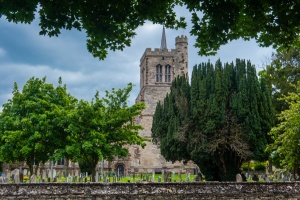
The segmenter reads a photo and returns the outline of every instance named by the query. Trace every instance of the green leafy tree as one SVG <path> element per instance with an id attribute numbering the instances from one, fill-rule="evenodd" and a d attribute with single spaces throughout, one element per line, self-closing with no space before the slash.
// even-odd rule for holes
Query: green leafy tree
<path id="1" fill-rule="evenodd" d="M 67 125 L 65 118 L 67 111 L 73 107 L 74 99 L 71 95 L 67 93 L 66 87 L 62 85 L 61 79 L 59 79 L 59 83 L 57 87 L 55 87 L 51 84 L 46 83 L 46 78 L 40 79 L 32 77 L 26 83 L 23 88 L 22 92 L 20 92 L 16 83 L 14 84 L 13 97 L 8 102 L 3 105 L 3 110 L 0 116 L 0 159 L 6 163 L 19 162 L 26 162 L 29 167 L 30 174 L 36 174 L 40 163 L 44 163 L 49 160 L 52 159 L 57 149 L 64 147 L 67 136 L 67 134 L 64 130 Z M 35 164 L 35 170 L 32 168 Z"/>
<path id="2" fill-rule="evenodd" d="M 300 111 L 299 113 L 300 105 L 300 94 L 299 96 L 300 88 L 300 84 L 299 81 L 295 88 L 297 92 L 292 92 L 282 98 L 289 106 L 289 108 L 285 110 L 280 113 L 278 118 L 279 122 L 276 127 L 271 129 L 270 134 L 275 142 L 268 146 L 267 150 L 271 152 L 273 157 L 278 157 L 280 161 L 281 166 L 294 171 L 294 175 L 296 174 L 300 175 L 300 150 L 299 146 L 300 136 Z"/>
<path id="3" fill-rule="evenodd" d="M 192 15 L 192 25 L 191 34 L 197 37 L 195 46 L 200 48 L 199 55 L 214 55 L 220 46 L 237 39 L 241 38 L 245 40 L 254 39 L 262 46 L 267 46 L 280 47 L 281 49 L 293 46 L 299 47 L 299 32 L 300 28 L 299 15 L 300 2 L 291 0 L 281 1 L 266 1 L 258 0 L 254 1 L 244 0 L 239 1 L 227 0 L 229 1 L 219 0 L 212 1 L 206 0 L 150 0 L 144 1 L 128 0 L 120 1 L 116 0 L 112 1 L 76 1 L 72 0 L 66 1 L 21 1 L 2 0 L 0 3 L 0 16 L 5 16 L 8 21 L 26 23 L 31 23 L 37 14 L 40 16 L 41 35 L 56 36 L 60 34 L 61 29 L 71 29 L 84 30 L 87 35 L 87 49 L 96 57 L 103 59 L 107 56 L 107 49 L 116 50 L 121 50 L 130 45 L 132 39 L 138 26 L 142 25 L 147 21 L 164 25 L 169 28 L 186 28 L 186 23 L 183 16 L 177 16 L 174 10 L 175 6 L 184 6 Z"/>
<path id="4" fill-rule="evenodd" d="M 295 48 L 290 48 L 292 49 L 274 53 L 273 52 L 271 64 L 267 65 L 266 69 L 259 72 L 260 76 L 265 78 L 266 82 L 272 89 L 272 99 L 275 110 L 278 115 L 282 111 L 288 108 L 288 104 L 282 99 L 283 95 L 288 95 L 289 92 L 295 92 L 296 88 L 293 85 L 300 81 L 300 51 Z"/>
<path id="5" fill-rule="evenodd" d="M 245 161 L 252 159 L 259 160 L 263 160 L 268 157 L 264 151 L 268 141 L 268 132 L 273 124 L 273 116 L 272 103 L 270 100 L 270 91 L 263 80 L 259 81 L 256 74 L 255 68 L 248 60 L 247 64 L 244 60 L 237 59 L 235 64 L 231 63 L 226 63 L 223 68 L 221 61 L 217 61 L 214 67 L 211 63 L 205 63 L 194 67 L 190 86 L 184 81 L 179 81 L 184 78 L 177 78 L 172 84 L 171 91 L 162 104 L 158 104 L 154 117 L 152 129 L 153 136 L 158 142 L 163 156 L 168 160 L 174 161 L 179 160 L 191 160 L 198 165 L 207 180 L 235 180 L 235 175 L 239 172 L 241 164 Z M 270 118 L 264 118 L 270 116 Z"/>
<path id="6" fill-rule="evenodd" d="M 95 98 L 91 103 L 83 100 L 79 101 L 75 109 L 68 114 L 68 118 L 70 123 L 67 129 L 70 135 L 68 137 L 68 144 L 63 153 L 67 157 L 79 163 L 81 170 L 88 170 L 94 181 L 96 170 L 96 166 L 101 158 L 110 161 L 116 156 L 121 157 L 126 157 L 128 154 L 128 145 L 136 144 L 145 147 L 145 139 L 144 139 L 138 135 L 138 131 L 142 129 L 142 127 L 132 123 L 133 117 L 138 115 L 145 107 L 143 103 L 135 104 L 131 106 L 127 105 L 129 94 L 132 89 L 132 83 L 123 89 L 115 90 L 113 89 L 111 93 L 107 91 L 105 97 L 100 98 L 98 92 L 96 93 Z"/>

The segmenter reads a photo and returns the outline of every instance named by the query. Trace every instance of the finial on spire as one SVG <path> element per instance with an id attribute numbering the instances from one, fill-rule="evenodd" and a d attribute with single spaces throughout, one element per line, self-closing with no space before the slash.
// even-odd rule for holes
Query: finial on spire
<path id="1" fill-rule="evenodd" d="M 161 42 L 161 48 L 159 48 L 163 51 L 165 49 L 167 49 L 166 38 L 165 31 L 165 27 L 163 27 L 162 37 Z"/>

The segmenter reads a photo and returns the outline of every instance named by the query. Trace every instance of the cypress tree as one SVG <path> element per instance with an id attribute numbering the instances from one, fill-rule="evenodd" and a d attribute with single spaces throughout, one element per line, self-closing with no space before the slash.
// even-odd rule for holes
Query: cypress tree
<path id="1" fill-rule="evenodd" d="M 236 174 L 240 171 L 240 167 L 243 162 L 250 159 L 256 159 L 261 160 L 267 157 L 264 151 L 268 139 L 266 134 L 272 125 L 273 116 L 270 92 L 263 80 L 260 83 L 256 75 L 255 67 L 248 61 L 237 59 L 235 63 L 226 63 L 223 68 L 221 61 L 219 59 L 214 66 L 209 62 L 194 67 L 190 87 L 185 77 L 177 77 L 172 84 L 170 93 L 166 98 L 163 105 L 159 104 L 153 122 L 153 136 L 159 140 L 162 154 L 166 159 L 171 161 L 191 159 L 198 165 L 207 180 L 234 180 Z M 161 124 L 160 120 L 165 120 L 167 131 L 156 127 Z"/>

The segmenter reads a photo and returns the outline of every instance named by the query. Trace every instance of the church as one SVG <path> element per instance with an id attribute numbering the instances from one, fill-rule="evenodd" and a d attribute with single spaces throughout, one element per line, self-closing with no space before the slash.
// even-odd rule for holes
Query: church
<path id="1" fill-rule="evenodd" d="M 170 89 L 172 81 L 178 76 L 184 75 L 188 76 L 188 38 L 185 36 L 179 36 L 175 38 L 175 49 L 167 49 L 165 28 L 163 28 L 161 42 L 161 47 L 153 50 L 151 48 L 147 48 L 140 59 L 140 90 L 135 102 L 145 102 L 146 107 L 140 115 L 136 117 L 134 123 L 141 125 L 144 129 L 139 132 L 140 136 L 148 139 L 151 141 L 151 132 L 153 117 L 155 112 L 156 106 L 159 101 L 163 101 Z M 109 164 L 109 168 L 114 169 L 116 173 L 128 175 L 128 174 L 139 173 L 152 173 L 154 172 L 159 173 L 163 170 L 171 170 L 176 172 L 180 170 L 192 173 L 194 172 L 195 165 L 191 163 L 185 165 L 181 162 L 171 163 L 172 162 L 167 162 L 161 154 L 158 146 L 148 141 L 144 149 L 139 146 L 129 146 L 129 154 L 127 158 L 123 159 L 117 159 L 113 162 Z"/>

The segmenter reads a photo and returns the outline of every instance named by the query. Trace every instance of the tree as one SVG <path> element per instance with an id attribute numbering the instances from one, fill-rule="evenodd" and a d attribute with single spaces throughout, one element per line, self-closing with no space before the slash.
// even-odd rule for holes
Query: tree
<path id="1" fill-rule="evenodd" d="M 281 51 L 282 52 L 276 51 L 278 52 L 272 54 L 272 62 L 263 70 L 259 72 L 259 75 L 265 79 L 267 84 L 272 88 L 272 98 L 273 104 L 275 108 L 276 113 L 278 114 L 282 111 L 288 108 L 288 104 L 283 100 L 281 99 L 284 95 L 288 95 L 289 92 L 294 92 L 297 90 L 294 86 L 300 79 L 300 51 L 294 47 L 289 50 Z"/>
<path id="2" fill-rule="evenodd" d="M 285 1 L 264 1 L 260 0 L 252 1 L 248 0 L 234 1 L 216 0 L 214 1 L 202 0 L 197 1 L 193 0 L 157 0 L 137 1 L 133 0 L 117 1 L 76 1 L 72 0 L 68 1 L 28 1 L 16 2 L 8 0 L 4 0 L 0 2 L 0 16 L 5 16 L 8 21 L 26 23 L 31 23 L 37 13 L 40 17 L 41 35 L 56 36 L 60 34 L 61 29 L 69 29 L 85 30 L 87 35 L 87 48 L 94 56 L 104 60 L 107 54 L 107 49 L 116 50 L 121 50 L 130 45 L 132 39 L 138 26 L 142 25 L 147 21 L 161 24 L 169 28 L 186 28 L 186 23 L 183 16 L 177 17 L 175 11 L 175 6 L 185 6 L 192 15 L 192 25 L 191 34 L 197 37 L 195 46 L 200 48 L 199 55 L 214 55 L 220 46 L 237 39 L 241 38 L 245 40 L 254 39 L 262 46 L 269 46 L 285 48 L 293 46 L 299 47 L 299 12 L 300 2 L 291 0 Z"/>
<path id="3" fill-rule="evenodd" d="M 275 142 L 267 146 L 269 147 L 266 149 L 271 152 L 273 157 L 279 157 L 281 166 L 282 166 L 294 172 L 294 178 L 296 174 L 300 175 L 300 150 L 299 146 L 300 136 L 300 115 L 299 111 L 300 107 L 300 94 L 299 96 L 300 88 L 300 83 L 299 81 L 296 87 L 295 85 L 296 92 L 292 92 L 285 96 L 283 96 L 281 100 L 283 100 L 289 105 L 288 109 L 281 112 L 278 118 L 280 122 L 278 123 L 276 127 L 272 128 L 269 134 L 270 134 Z"/>
<path id="4" fill-rule="evenodd" d="M 113 160 L 114 156 L 125 157 L 128 155 L 128 145 L 135 144 L 141 145 L 143 148 L 145 145 L 144 139 L 138 135 L 138 131 L 142 129 L 142 127 L 132 123 L 133 117 L 139 115 L 144 108 L 144 104 L 140 103 L 129 106 L 127 104 L 129 94 L 132 89 L 132 83 L 123 89 L 115 90 L 114 89 L 110 92 L 106 91 L 106 96 L 100 99 L 97 91 L 95 98 L 91 103 L 83 100 L 79 101 L 75 109 L 68 114 L 68 118 L 70 123 L 67 130 L 70 134 L 68 138 L 68 144 L 62 154 L 71 159 L 78 162 L 81 170 L 85 169 L 92 174 L 92 178 L 94 181 L 96 170 L 96 166 L 100 159 L 102 158 L 109 161 Z"/>
<path id="5" fill-rule="evenodd" d="M 171 161 L 182 160 L 191 160 L 198 165 L 207 180 L 234 180 L 236 174 L 240 171 L 240 167 L 243 162 L 251 159 L 260 160 L 264 160 L 268 157 L 264 151 L 267 144 L 268 138 L 267 134 L 273 124 L 274 115 L 270 98 L 271 93 L 267 86 L 263 80 L 259 81 L 256 74 L 255 67 L 248 61 L 247 63 L 243 60 L 236 59 L 236 64 L 230 63 L 226 63 L 223 68 L 221 61 L 217 61 L 214 67 L 211 63 L 205 63 L 194 67 L 191 82 L 191 86 L 187 85 L 187 80 L 181 82 L 182 77 L 175 79 L 171 87 L 171 92 L 165 99 L 163 104 L 158 104 L 154 117 L 152 129 L 154 139 L 158 141 L 162 154 L 166 159 Z"/>
<path id="6" fill-rule="evenodd" d="M 36 174 L 40 163 L 44 163 L 52 158 L 57 149 L 64 147 L 67 135 L 65 131 L 66 125 L 65 115 L 69 109 L 71 109 L 75 99 L 71 95 L 67 93 L 66 87 L 62 85 L 61 79 L 59 79 L 59 83 L 56 88 L 51 84 L 46 83 L 46 78 L 40 79 L 32 77 L 26 83 L 23 88 L 22 92 L 20 92 L 16 83 L 14 84 L 13 93 L 13 98 L 3 105 L 3 110 L 0 116 L 0 160 L 7 163 L 18 162 L 26 162 L 29 167 L 30 174 Z M 35 169 L 33 172 L 33 167 L 35 164 Z"/>

